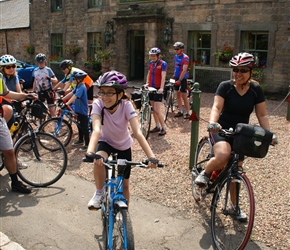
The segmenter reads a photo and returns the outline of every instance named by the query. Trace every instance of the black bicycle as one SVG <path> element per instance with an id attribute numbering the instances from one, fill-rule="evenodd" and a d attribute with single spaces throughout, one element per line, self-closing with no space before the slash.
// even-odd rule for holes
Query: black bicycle
<path id="1" fill-rule="evenodd" d="M 174 88 L 175 80 L 174 79 L 170 79 L 169 82 L 167 79 L 164 89 L 164 121 L 165 123 L 168 117 L 168 116 L 169 111 L 170 109 L 173 114 L 176 108 L 176 103 L 175 92 Z"/>
<path id="2" fill-rule="evenodd" d="M 211 137 L 206 136 L 201 139 L 197 146 L 194 165 L 192 171 L 192 192 L 194 199 L 198 202 L 204 200 L 208 194 L 213 194 L 210 210 L 211 210 L 211 233 L 215 249 L 244 249 L 247 244 L 251 234 L 254 222 L 255 208 L 255 204 L 253 190 L 249 180 L 243 168 L 238 166 L 239 158 L 239 154 L 261 158 L 267 154 L 268 148 L 272 140 L 272 133 L 261 128 L 262 127 L 255 126 L 249 130 L 248 137 L 241 132 L 248 129 L 248 124 L 238 124 L 235 131 L 229 130 L 222 130 L 218 133 L 224 137 L 234 137 L 233 150 L 230 160 L 226 166 L 219 171 L 214 171 L 207 186 L 204 189 L 199 187 L 194 183 L 197 176 L 205 167 L 208 161 L 214 156 L 213 149 L 213 143 Z M 264 134 L 264 137 L 258 135 Z"/>

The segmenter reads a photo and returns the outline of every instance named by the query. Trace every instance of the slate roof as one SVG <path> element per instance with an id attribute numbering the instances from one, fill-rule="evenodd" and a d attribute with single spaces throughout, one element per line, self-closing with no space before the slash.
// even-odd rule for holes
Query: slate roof
<path id="1" fill-rule="evenodd" d="M 29 21 L 29 0 L 8 0 L 6 1 L 0 0 L 0 30 L 10 29 L 21 28 L 25 28 L 29 27 L 30 22 Z"/>

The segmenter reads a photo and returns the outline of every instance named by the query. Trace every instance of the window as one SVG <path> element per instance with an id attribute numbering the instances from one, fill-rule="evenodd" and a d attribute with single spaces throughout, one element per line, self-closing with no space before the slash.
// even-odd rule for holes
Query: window
<path id="1" fill-rule="evenodd" d="M 269 36 L 268 32 L 250 31 L 243 31 L 241 34 L 241 51 L 249 52 L 255 56 L 256 65 L 259 67 L 264 68 L 267 66 L 268 46 Z"/>
<path id="2" fill-rule="evenodd" d="M 102 0 L 88 0 L 88 7 L 90 8 L 101 7 L 102 5 Z"/>
<path id="3" fill-rule="evenodd" d="M 101 49 L 102 48 L 101 44 L 101 32 L 95 32 L 91 33 L 88 33 L 88 58 L 95 59 L 95 53 L 96 51 Z"/>
<path id="4" fill-rule="evenodd" d="M 189 53 L 190 61 L 195 63 L 198 64 L 205 65 L 209 65 L 210 63 L 210 58 L 211 52 L 210 54 L 211 42 L 211 32 L 207 31 L 203 31 L 201 32 L 189 32 Z"/>
<path id="5" fill-rule="evenodd" d="M 57 12 L 62 10 L 62 0 L 51 0 L 51 11 L 53 12 Z"/>
<path id="6" fill-rule="evenodd" d="M 54 60 L 58 61 L 62 60 L 63 56 L 63 35 L 61 34 L 51 34 L 51 56 Z"/>

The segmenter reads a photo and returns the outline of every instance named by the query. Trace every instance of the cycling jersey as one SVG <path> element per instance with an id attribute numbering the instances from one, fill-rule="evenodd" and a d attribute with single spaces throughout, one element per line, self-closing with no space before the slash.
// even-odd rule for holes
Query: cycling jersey
<path id="1" fill-rule="evenodd" d="M 183 70 L 183 65 L 189 65 L 189 57 L 185 54 L 179 55 L 181 56 L 175 55 L 174 60 L 175 69 L 174 73 L 174 77 L 177 81 L 178 80 Z M 188 79 L 189 75 L 189 74 L 188 70 L 183 79 Z"/>
<path id="2" fill-rule="evenodd" d="M 44 68 L 40 68 L 40 67 L 35 68 L 32 74 L 35 80 L 35 86 L 38 90 L 39 91 L 45 91 L 51 89 L 51 80 L 46 77 L 52 78 L 56 76 L 55 75 L 51 69 L 52 68 L 47 67 L 46 65 Z"/>
<path id="3" fill-rule="evenodd" d="M 162 71 L 167 71 L 167 63 L 161 59 L 158 59 L 156 63 L 155 64 L 153 60 L 150 61 L 148 65 L 149 75 L 148 79 L 149 81 L 148 83 L 150 87 L 155 87 L 153 88 L 159 89 L 161 85 L 162 75 Z"/>
<path id="4" fill-rule="evenodd" d="M 86 86 L 83 84 L 78 84 L 73 90 L 72 92 L 77 98 L 74 103 L 74 111 L 81 114 L 86 115 L 88 114 L 88 102 Z"/>
<path id="5" fill-rule="evenodd" d="M 64 85 L 68 80 L 70 83 L 70 87 L 73 88 L 76 86 L 73 82 L 73 80 L 72 73 L 76 71 L 78 72 L 82 72 L 86 73 L 82 70 L 74 67 L 72 67 L 69 73 L 66 75 L 65 76 L 61 81 Z M 84 78 L 83 82 L 86 86 L 87 91 L 92 85 L 93 83 L 93 81 L 88 75 Z"/>

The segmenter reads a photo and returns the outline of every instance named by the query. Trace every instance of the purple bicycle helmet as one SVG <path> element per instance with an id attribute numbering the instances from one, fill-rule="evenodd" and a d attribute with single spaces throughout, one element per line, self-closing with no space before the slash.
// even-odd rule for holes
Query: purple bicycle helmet
<path id="1" fill-rule="evenodd" d="M 124 75 L 117 71 L 113 70 L 105 73 L 98 78 L 95 85 L 99 87 L 107 86 L 122 90 L 127 87 L 127 80 L 125 76 Z"/>
<path id="2" fill-rule="evenodd" d="M 251 68 L 255 67 L 254 66 L 254 61 L 255 63 L 254 57 L 253 55 L 246 52 L 242 52 L 237 55 L 233 56 L 231 60 L 229 62 L 229 66 L 235 67 L 242 66 L 247 66 Z"/>

